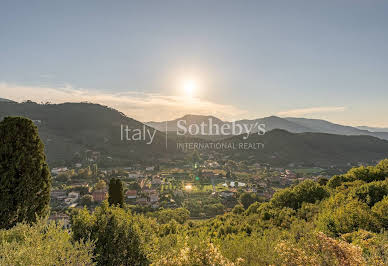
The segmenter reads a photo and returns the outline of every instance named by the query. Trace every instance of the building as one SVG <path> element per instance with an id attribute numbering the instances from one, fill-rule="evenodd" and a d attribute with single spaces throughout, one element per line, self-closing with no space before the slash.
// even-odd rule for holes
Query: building
<path id="1" fill-rule="evenodd" d="M 135 190 L 127 190 L 126 194 L 126 198 L 129 199 L 136 199 L 137 197 L 137 191 Z"/>
<path id="2" fill-rule="evenodd" d="M 142 177 L 142 174 L 138 173 L 129 173 L 128 176 L 129 179 L 137 179 Z"/>
<path id="3" fill-rule="evenodd" d="M 104 189 L 102 190 L 98 190 L 93 192 L 92 194 L 94 201 L 99 202 L 100 202 L 106 199 L 107 195 L 107 191 Z"/>
<path id="4" fill-rule="evenodd" d="M 149 167 L 145 167 L 147 168 L 144 170 L 149 171 L 154 171 L 155 167 L 153 166 Z"/>
<path id="5" fill-rule="evenodd" d="M 79 197 L 79 192 L 71 191 L 73 192 L 68 193 L 68 196 L 69 198 L 73 198 L 78 199 Z"/>
<path id="6" fill-rule="evenodd" d="M 232 191 L 223 191 L 220 193 L 220 197 L 225 198 L 230 198 L 234 196 L 236 194 Z"/>
<path id="7" fill-rule="evenodd" d="M 148 203 L 148 202 L 147 198 L 143 197 L 139 198 L 136 199 L 136 204 L 141 205 L 147 205 Z"/>
<path id="8" fill-rule="evenodd" d="M 52 214 L 48 219 L 49 222 L 54 221 L 52 222 L 58 223 L 62 223 L 64 228 L 70 228 L 70 219 L 68 215 L 60 213 L 55 213 L 57 214 Z"/>
<path id="9" fill-rule="evenodd" d="M 67 194 L 65 190 L 52 190 L 51 193 L 51 198 L 59 200 L 62 200 L 66 198 L 67 196 Z"/>
<path id="10" fill-rule="evenodd" d="M 68 171 L 68 168 L 66 167 L 61 167 L 57 168 L 53 168 L 51 171 L 51 172 L 53 175 L 57 175 L 64 172 Z"/>

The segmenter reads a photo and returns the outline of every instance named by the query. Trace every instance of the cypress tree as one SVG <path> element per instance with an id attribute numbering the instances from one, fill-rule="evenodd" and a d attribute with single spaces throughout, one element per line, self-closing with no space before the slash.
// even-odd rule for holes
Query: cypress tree
<path id="1" fill-rule="evenodd" d="M 37 217 L 45 216 L 48 212 L 50 198 L 51 178 L 44 152 L 44 146 L 39 137 L 37 128 L 30 119 L 20 117 L 6 117 L 0 124 L 0 228 L 9 228 L 20 222 L 24 221 L 30 223 L 35 222 Z"/>
<path id="2" fill-rule="evenodd" d="M 123 206 L 124 202 L 124 190 L 122 182 L 120 179 L 116 179 L 114 178 L 110 180 L 109 187 L 109 196 L 108 201 L 110 205 L 118 205 L 121 207 Z"/>

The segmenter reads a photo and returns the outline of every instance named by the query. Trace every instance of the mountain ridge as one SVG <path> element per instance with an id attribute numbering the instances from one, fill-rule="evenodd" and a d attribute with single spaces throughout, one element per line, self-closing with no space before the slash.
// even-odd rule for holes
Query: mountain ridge
<path id="1" fill-rule="evenodd" d="M 144 123 L 162 132 L 166 131 L 166 121 L 167 123 L 167 131 L 177 131 L 176 123 L 180 120 L 186 120 L 188 125 L 192 124 L 193 121 L 202 122 L 206 119 L 214 117 L 220 127 L 223 124 L 229 124 L 233 123 L 242 125 L 243 124 L 252 125 L 257 124 L 265 124 L 268 131 L 275 129 L 282 129 L 294 133 L 302 133 L 306 132 L 325 133 L 343 135 L 351 136 L 352 135 L 367 135 L 386 140 L 388 140 L 388 132 L 383 131 L 379 132 L 370 131 L 365 129 L 333 123 L 325 120 L 319 119 L 300 118 L 290 117 L 283 118 L 276 116 L 271 116 L 254 119 L 243 119 L 232 122 L 224 121 L 213 116 L 195 115 L 190 115 L 190 120 L 187 121 L 187 115 L 173 120 L 158 122 L 146 122 Z"/>

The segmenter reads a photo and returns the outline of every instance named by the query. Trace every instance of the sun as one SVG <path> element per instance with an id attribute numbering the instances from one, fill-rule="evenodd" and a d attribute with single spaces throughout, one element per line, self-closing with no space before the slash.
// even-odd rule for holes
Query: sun
<path id="1" fill-rule="evenodd" d="M 191 80 L 185 80 L 183 84 L 183 88 L 187 96 L 192 97 L 194 93 L 196 88 L 196 84 L 195 81 Z"/>

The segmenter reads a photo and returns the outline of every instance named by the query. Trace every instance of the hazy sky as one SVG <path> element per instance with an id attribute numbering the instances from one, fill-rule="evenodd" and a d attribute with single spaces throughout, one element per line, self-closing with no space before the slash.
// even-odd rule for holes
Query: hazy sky
<path id="1" fill-rule="evenodd" d="M 171 119 L 187 113 L 212 114 L 224 119 L 252 118 L 273 115 L 321 118 L 350 125 L 388 126 L 388 1 L 373 0 L 277 1 L 220 1 L 212 0 L 200 1 L 170 0 L 142 1 L 13 1 L 0 2 L 0 97 L 21 101 L 29 99 L 40 102 L 89 101 L 112 106 L 141 121 Z M 189 97 L 184 88 L 187 82 L 193 82 L 193 95 Z"/>

